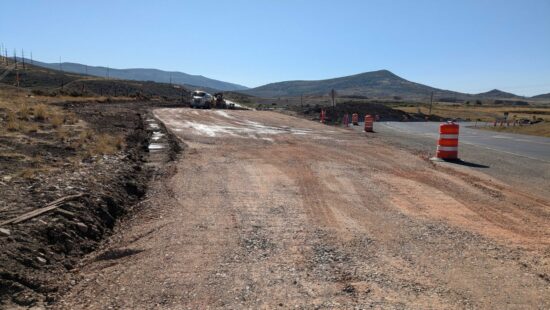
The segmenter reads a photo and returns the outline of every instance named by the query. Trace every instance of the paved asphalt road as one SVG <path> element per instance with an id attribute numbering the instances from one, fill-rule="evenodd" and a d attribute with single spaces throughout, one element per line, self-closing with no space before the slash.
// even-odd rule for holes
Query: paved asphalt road
<path id="1" fill-rule="evenodd" d="M 459 158 L 463 160 L 462 166 L 467 169 L 474 169 L 492 176 L 505 182 L 516 186 L 520 186 L 533 193 L 550 198 L 550 138 L 514 134 L 500 133 L 470 128 L 474 124 L 462 122 L 460 127 L 459 146 Z M 424 157 L 434 157 L 437 143 L 439 122 L 376 122 L 375 127 L 375 133 L 370 136 L 382 139 L 391 144 L 408 149 Z M 355 130 L 363 130 L 363 124 L 354 127 Z"/>
<path id="2" fill-rule="evenodd" d="M 505 152 L 514 155 L 547 162 L 550 162 L 550 138 L 524 135 L 505 133 L 501 133 L 473 128 L 474 123 L 460 123 L 459 144 L 469 144 L 499 152 Z M 382 132 L 391 131 L 395 131 L 413 135 L 419 135 L 434 139 L 433 140 L 435 144 L 438 138 L 439 122 L 378 122 L 376 130 Z"/>

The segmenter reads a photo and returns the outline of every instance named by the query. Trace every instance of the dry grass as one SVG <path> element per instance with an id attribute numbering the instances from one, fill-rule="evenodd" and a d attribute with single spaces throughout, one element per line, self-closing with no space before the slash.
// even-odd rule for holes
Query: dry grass
<path id="1" fill-rule="evenodd" d="M 77 137 L 73 140 L 71 145 L 76 149 L 81 149 L 85 150 L 85 156 L 104 155 L 113 154 L 123 149 L 124 145 L 124 138 L 121 136 L 106 134 L 98 134 L 92 130 L 86 129 L 79 133 Z"/>
<path id="2" fill-rule="evenodd" d="M 44 121 L 48 118 L 50 114 L 49 111 L 49 107 L 44 104 L 38 104 L 34 107 L 33 111 L 34 119 L 36 121 Z"/>
<path id="3" fill-rule="evenodd" d="M 65 120 L 64 116 L 61 114 L 53 114 L 49 119 L 49 121 L 53 128 L 58 128 L 62 126 L 64 124 Z"/>
<path id="4" fill-rule="evenodd" d="M 69 130 L 65 128 L 59 127 L 55 132 L 56 136 L 60 139 L 61 142 L 66 142 L 70 140 L 71 134 Z"/>
<path id="5" fill-rule="evenodd" d="M 81 131 L 79 135 L 79 141 L 81 144 L 85 144 L 88 142 L 92 141 L 94 136 L 95 135 L 93 131 L 89 129 L 84 129 L 86 130 Z"/>
<path id="6" fill-rule="evenodd" d="M 79 120 L 77 116 L 73 113 L 72 112 L 68 112 L 65 114 L 64 123 L 71 125 L 73 125 L 79 122 Z"/>
<path id="7" fill-rule="evenodd" d="M 19 177 L 25 179 L 34 179 L 41 173 L 46 173 L 51 171 L 52 170 L 46 167 L 35 168 L 31 167 L 32 168 L 26 168 L 21 170 L 17 175 Z"/>
<path id="8" fill-rule="evenodd" d="M 23 128 L 23 132 L 28 133 L 35 133 L 39 130 L 39 126 L 37 124 L 33 123 L 27 123 L 25 127 Z"/>
<path id="9" fill-rule="evenodd" d="M 100 155 L 113 154 L 122 149 L 124 145 L 124 139 L 120 136 L 114 136 L 106 134 L 100 134 L 93 138 L 94 141 L 88 146 L 88 151 L 90 155 Z"/>
<path id="10" fill-rule="evenodd" d="M 41 96 L 28 96 L 31 94 L 24 90 L 0 84 L 0 136 L 9 139 L 15 143 L 23 143 L 28 145 L 20 151 L 6 150 L 0 151 L 0 155 L 5 156 L 12 151 L 11 157 L 15 156 L 20 164 L 18 169 L 12 176 L 25 179 L 36 179 L 38 175 L 59 168 L 59 162 L 70 163 L 77 167 L 81 164 L 83 158 L 98 155 L 113 154 L 121 150 L 124 146 L 123 136 L 115 136 L 107 134 L 99 134 L 92 129 L 88 128 L 86 122 L 81 122 L 77 115 L 50 103 L 54 101 L 59 102 L 62 98 L 53 98 Z M 72 147 L 76 152 L 66 152 L 73 155 L 67 155 L 60 161 L 47 161 L 40 157 L 30 158 L 28 152 L 23 151 L 29 149 L 32 145 L 43 146 L 45 143 L 60 146 Z M 87 98 L 80 98 L 66 97 L 72 101 L 85 100 Z M 40 130 L 41 136 L 32 135 Z"/>
<path id="11" fill-rule="evenodd" d="M 550 107 L 533 107 L 515 106 L 511 107 L 491 106 L 479 106 L 457 105 L 435 104 L 432 109 L 432 114 L 445 118 L 453 118 L 468 119 L 475 121 L 487 122 L 491 123 L 498 119 L 502 119 L 505 111 L 509 113 L 508 120 L 517 120 L 524 119 L 533 120 L 538 119 L 543 121 L 534 125 L 530 125 L 503 127 L 495 127 L 489 126 L 480 128 L 497 131 L 523 134 L 550 137 Z M 406 106 L 408 107 L 397 107 L 395 108 L 409 113 L 418 113 L 418 107 Z M 420 106 L 420 111 L 425 114 L 429 114 L 429 108 L 426 106 Z"/>
<path id="12" fill-rule="evenodd" d="M 6 124 L 5 128 L 9 131 L 11 132 L 16 131 L 19 129 L 19 122 L 14 112 L 10 111 L 8 111 L 6 115 Z"/>
<path id="13" fill-rule="evenodd" d="M 485 127 L 481 127 L 482 129 L 495 131 L 500 132 L 516 133 L 521 134 L 540 136 L 546 137 L 550 137 L 550 122 L 542 122 L 531 125 L 516 126 L 504 127 L 498 127 L 500 126 L 495 127 L 491 126 Z"/>
<path id="14" fill-rule="evenodd" d="M 491 122 L 495 120 L 495 118 L 501 118 L 504 116 L 504 112 L 509 112 L 509 119 L 527 119 L 540 118 L 546 121 L 550 121 L 550 107 L 510 107 L 482 106 L 454 105 L 447 105 L 435 104 L 432 109 L 432 114 L 446 118 L 457 118 Z M 417 113 L 419 108 L 415 106 L 413 107 L 407 106 L 409 107 L 397 107 L 395 108 L 409 113 Z M 425 106 L 421 106 L 420 111 L 425 114 L 429 114 L 429 107 Z"/>
<path id="15" fill-rule="evenodd" d="M 32 112 L 28 104 L 23 104 L 20 108 L 18 113 L 19 117 L 23 120 L 29 120 L 31 115 L 32 115 Z"/>

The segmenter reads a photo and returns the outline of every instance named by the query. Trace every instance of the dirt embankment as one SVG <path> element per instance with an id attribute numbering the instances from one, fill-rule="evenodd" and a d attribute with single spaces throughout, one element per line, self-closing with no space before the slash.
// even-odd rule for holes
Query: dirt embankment
<path id="1" fill-rule="evenodd" d="M 54 134 L 39 130 L 30 144 L 28 136 L 1 137 L 0 146 L 19 156 L 15 158 L 4 152 L 0 162 L 3 177 L 0 181 L 0 188 L 3 194 L 0 198 L 0 223 L 42 207 L 50 202 L 67 195 L 82 194 L 82 196 L 62 203 L 57 209 L 17 224 L 9 224 L 1 227 L 0 236 L 0 307 L 29 306 L 37 303 L 53 301 L 61 289 L 71 282 L 68 271 L 73 270 L 81 257 L 95 249 L 100 241 L 112 230 L 117 219 L 129 211 L 145 193 L 148 177 L 152 171 L 146 163 L 149 157 L 148 145 L 152 137 L 152 130 L 145 122 L 150 117 L 145 106 L 137 103 L 111 104 L 75 104 L 64 104 L 63 109 L 75 114 L 79 120 L 75 125 L 63 125 L 70 131 L 70 127 L 84 124 L 98 136 L 115 136 L 123 138 L 122 149 L 106 155 L 75 156 L 76 150 L 68 143 L 56 143 L 48 136 Z M 41 168 L 26 176 L 17 173 L 17 169 L 22 169 L 26 157 L 37 158 L 43 163 L 48 163 L 47 169 Z"/>
<path id="2" fill-rule="evenodd" d="M 326 110 L 328 122 L 335 120 L 339 123 L 341 122 L 345 114 L 349 115 L 351 122 L 351 114 L 356 113 L 359 115 L 359 120 L 362 121 L 365 115 L 369 114 L 374 116 L 378 115 L 380 121 L 404 121 L 425 120 L 422 118 L 403 111 L 394 109 L 386 105 L 378 103 L 362 102 L 342 102 L 333 107 L 323 107 L 319 105 L 311 106 L 294 106 L 289 108 L 289 110 L 313 120 L 318 120 L 322 109 Z"/>

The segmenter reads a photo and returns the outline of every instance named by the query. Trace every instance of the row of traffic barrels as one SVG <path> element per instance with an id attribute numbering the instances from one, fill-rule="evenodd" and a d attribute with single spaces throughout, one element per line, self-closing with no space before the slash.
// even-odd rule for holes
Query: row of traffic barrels
<path id="1" fill-rule="evenodd" d="M 374 117 L 372 115 L 366 114 L 364 120 L 364 128 L 365 132 L 373 132 Z M 353 113 L 352 116 L 352 124 L 356 126 L 359 125 L 359 116 L 357 113 Z"/>
<path id="2" fill-rule="evenodd" d="M 436 158 L 447 160 L 454 160 L 458 159 L 458 147 L 459 125 L 454 122 L 440 123 L 439 132 L 439 136 L 436 154 Z M 375 118 L 371 115 L 367 114 L 364 118 L 364 132 L 374 132 L 374 124 Z M 359 125 L 359 116 L 357 113 L 353 113 L 351 119 L 353 125 Z M 321 121 L 323 124 L 326 115 L 324 109 L 321 112 Z M 344 117 L 344 122 L 347 127 L 348 121 L 348 113 Z"/>

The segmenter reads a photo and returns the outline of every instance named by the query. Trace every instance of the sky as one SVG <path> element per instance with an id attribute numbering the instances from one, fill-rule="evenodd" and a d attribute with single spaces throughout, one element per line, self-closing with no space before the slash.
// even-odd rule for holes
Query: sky
<path id="1" fill-rule="evenodd" d="M 67 61 L 118 68 L 155 68 L 196 74 L 251 87 L 286 80 L 315 80 L 342 76 L 375 70 L 386 69 L 406 79 L 435 87 L 470 93 L 484 92 L 495 88 L 523 95 L 550 93 L 550 0 L 497 1 L 473 0 L 394 1 L 390 0 L 310 0 L 272 0 L 192 1 L 178 0 L 150 1 L 130 0 L 63 1 L 59 0 L 39 1 L 3 1 L 0 16 L 0 42 L 10 51 L 24 49 L 26 57 L 32 52 L 34 59 L 47 62 Z"/>

